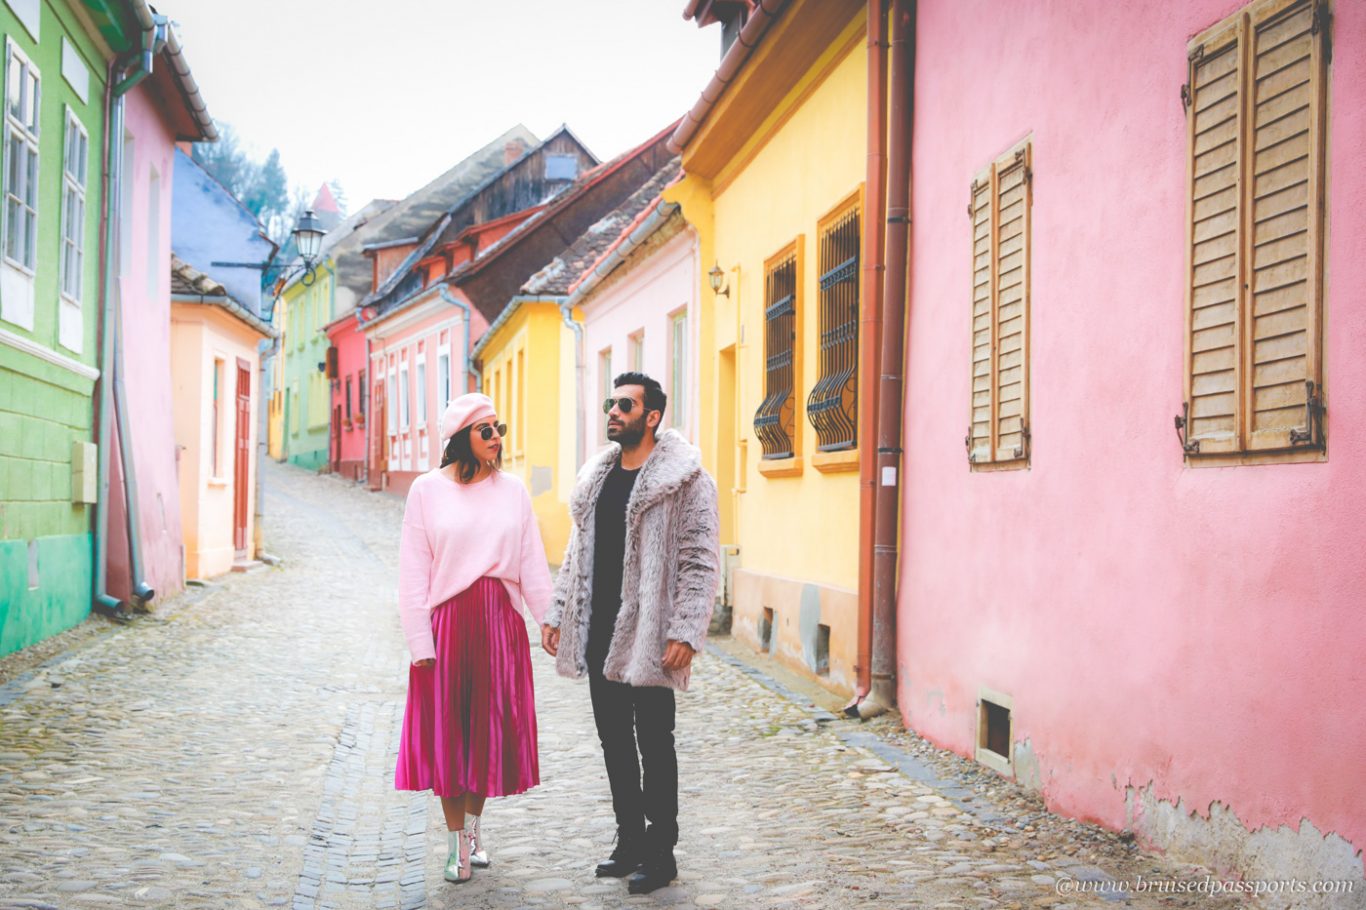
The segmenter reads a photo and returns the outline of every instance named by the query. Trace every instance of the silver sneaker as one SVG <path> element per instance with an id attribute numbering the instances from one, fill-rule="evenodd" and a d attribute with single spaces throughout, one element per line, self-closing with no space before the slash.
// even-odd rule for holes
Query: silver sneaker
<path id="1" fill-rule="evenodd" d="M 465 830 L 459 831 L 448 831 L 448 856 L 443 873 L 445 880 L 457 884 L 467 882 L 472 876 L 470 849 L 471 837 Z"/>
<path id="2" fill-rule="evenodd" d="M 484 867 L 489 867 L 491 863 L 482 836 L 480 826 L 481 816 L 472 816 L 472 823 L 468 828 L 471 845 L 470 850 L 470 861 L 473 866 Z"/>

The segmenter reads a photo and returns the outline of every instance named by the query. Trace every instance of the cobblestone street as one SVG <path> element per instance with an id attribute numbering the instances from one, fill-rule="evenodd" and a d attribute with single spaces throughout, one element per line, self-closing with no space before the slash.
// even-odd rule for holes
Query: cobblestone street
<path id="1" fill-rule="evenodd" d="M 1073 883 L 1168 879 L 1199 881 L 1206 871 L 1169 863 L 1106 834 L 1112 850 L 1087 851 L 935 777 L 877 736 L 878 725 L 833 718 L 758 676 L 718 648 L 703 656 L 678 712 L 682 808 L 678 883 L 649 897 L 627 897 L 624 881 L 593 879 L 593 865 L 610 853 L 613 829 L 607 785 L 585 685 L 556 677 L 548 657 L 535 648 L 543 784 L 524 796 L 490 801 L 483 821 L 494 864 L 460 887 L 443 882 L 444 829 L 435 799 L 391 789 L 407 665 L 393 598 L 402 502 L 294 468 L 266 464 L 266 542 L 284 563 L 193 591 L 124 629 L 97 636 L 0 686 L 0 908 L 95 907 L 239 908 L 596 907 L 640 906 L 757 907 L 1245 907 L 1232 897 L 1063 893 Z"/>

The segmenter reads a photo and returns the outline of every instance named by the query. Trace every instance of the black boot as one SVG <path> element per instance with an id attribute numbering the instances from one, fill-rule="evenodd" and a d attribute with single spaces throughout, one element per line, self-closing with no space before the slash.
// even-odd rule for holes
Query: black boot
<path id="1" fill-rule="evenodd" d="M 628 879 L 628 892 L 632 894 L 647 894 L 666 886 L 675 880 L 678 872 L 671 843 L 647 836 L 647 850 L 640 869 Z"/>
<path id="2" fill-rule="evenodd" d="M 616 846 L 609 859 L 598 864 L 595 873 L 597 877 L 621 878 L 631 874 L 641 867 L 646 854 L 643 833 L 628 833 L 619 829 L 616 840 Z"/>

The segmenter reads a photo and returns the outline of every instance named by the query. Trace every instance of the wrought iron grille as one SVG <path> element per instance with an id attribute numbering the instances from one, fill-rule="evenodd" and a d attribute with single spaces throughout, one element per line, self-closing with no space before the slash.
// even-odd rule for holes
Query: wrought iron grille
<path id="1" fill-rule="evenodd" d="M 830 451 L 854 448 L 857 442 L 858 343 L 859 289 L 859 213 L 852 210 L 820 237 L 819 311 L 820 315 L 820 375 L 808 398 L 807 413 L 816 432 L 818 451 Z"/>
<path id="2" fill-rule="evenodd" d="M 792 255 L 773 267 L 765 276 L 765 397 L 755 415 L 754 427 L 762 447 L 762 457 L 766 459 L 785 458 L 793 455 L 795 404 L 793 393 L 796 332 L 796 258 Z"/>

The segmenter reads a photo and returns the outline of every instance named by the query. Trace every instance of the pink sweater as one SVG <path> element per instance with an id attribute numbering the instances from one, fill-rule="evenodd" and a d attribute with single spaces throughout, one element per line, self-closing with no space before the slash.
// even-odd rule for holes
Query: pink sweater
<path id="1" fill-rule="evenodd" d="M 529 494 L 519 479 L 500 471 L 475 484 L 460 485 L 436 469 L 417 477 L 407 496 L 400 548 L 398 600 L 401 623 L 413 661 L 435 657 L 429 611 L 470 587 L 481 576 L 502 579 L 515 606 L 524 600 L 533 618 L 540 623 L 552 598 L 552 584 L 545 552 Z"/>

